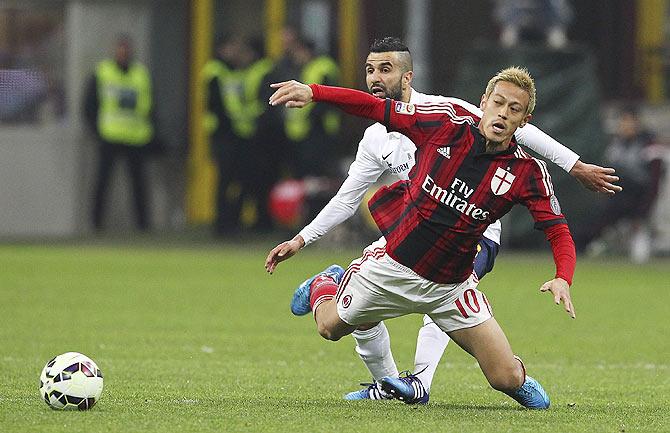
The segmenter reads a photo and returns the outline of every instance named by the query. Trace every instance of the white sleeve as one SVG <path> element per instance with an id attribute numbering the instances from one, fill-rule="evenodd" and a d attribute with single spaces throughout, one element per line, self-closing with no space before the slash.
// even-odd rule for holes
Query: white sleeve
<path id="1" fill-rule="evenodd" d="M 568 172 L 572 169 L 575 164 L 579 159 L 579 155 L 567 147 L 563 145 L 532 124 L 528 124 L 521 128 L 516 129 L 515 136 L 518 142 L 536 152 Z"/>
<path id="2" fill-rule="evenodd" d="M 532 124 L 528 124 L 522 128 L 518 128 L 515 133 L 515 137 L 520 144 L 527 147 L 562 168 L 567 172 L 571 170 L 579 158 L 579 155 L 550 136 Z M 479 107 L 457 98 L 446 98 L 446 99 L 463 107 L 474 114 L 481 117 L 483 113 Z"/>
<path id="3" fill-rule="evenodd" d="M 374 148 L 383 140 L 387 139 L 386 129 L 380 125 L 373 125 L 367 129 L 359 145 L 355 160 L 351 164 L 347 177 L 336 194 L 314 219 L 299 232 L 305 242 L 305 246 L 315 241 L 327 233 L 331 229 L 352 216 L 362 201 L 365 193 L 369 187 L 379 179 L 385 169 L 375 156 Z"/>
<path id="4" fill-rule="evenodd" d="M 479 106 L 475 106 L 475 105 L 461 99 L 452 97 L 446 97 L 445 99 L 452 103 L 459 105 L 477 116 L 481 118 L 482 114 L 482 112 Z"/>
<path id="5" fill-rule="evenodd" d="M 324 235 L 330 230 L 352 216 L 362 201 L 365 193 L 372 183 L 361 181 L 349 175 L 345 180 L 336 194 L 313 220 L 299 232 L 305 242 L 305 246 L 315 241 Z"/>
<path id="6" fill-rule="evenodd" d="M 359 144 L 356 156 L 349 169 L 348 176 L 353 177 L 362 182 L 367 182 L 370 184 L 376 182 L 386 169 L 381 160 L 380 162 L 380 147 L 384 142 L 388 140 L 388 134 L 385 128 L 379 124 L 374 124 L 366 129 L 364 135 Z"/>

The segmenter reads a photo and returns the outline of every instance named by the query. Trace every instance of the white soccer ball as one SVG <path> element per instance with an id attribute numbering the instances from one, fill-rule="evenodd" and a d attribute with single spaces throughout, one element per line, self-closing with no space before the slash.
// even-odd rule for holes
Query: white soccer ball
<path id="1" fill-rule="evenodd" d="M 75 352 L 68 352 L 52 358 L 45 366 L 40 377 L 40 395 L 51 408 L 56 409 L 86 410 L 92 408 L 100 398 L 103 388 L 103 375 L 95 362 L 83 354 Z"/>

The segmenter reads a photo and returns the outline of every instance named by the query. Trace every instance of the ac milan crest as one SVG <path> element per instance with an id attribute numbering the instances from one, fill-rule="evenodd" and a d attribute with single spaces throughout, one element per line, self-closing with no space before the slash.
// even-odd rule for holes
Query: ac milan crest
<path id="1" fill-rule="evenodd" d="M 509 191 L 516 176 L 501 167 L 497 167 L 496 171 L 490 183 L 492 191 L 495 195 L 502 195 Z"/>

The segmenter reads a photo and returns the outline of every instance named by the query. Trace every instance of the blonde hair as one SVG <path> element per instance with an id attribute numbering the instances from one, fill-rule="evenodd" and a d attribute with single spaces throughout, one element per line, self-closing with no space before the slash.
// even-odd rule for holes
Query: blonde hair
<path id="1" fill-rule="evenodd" d="M 510 82 L 524 90 L 529 94 L 529 101 L 526 114 L 531 114 L 535 108 L 536 100 L 536 90 L 534 81 L 527 69 L 522 67 L 512 66 L 500 71 L 490 79 L 487 85 L 485 93 L 487 99 L 491 94 L 496 84 L 500 81 Z"/>

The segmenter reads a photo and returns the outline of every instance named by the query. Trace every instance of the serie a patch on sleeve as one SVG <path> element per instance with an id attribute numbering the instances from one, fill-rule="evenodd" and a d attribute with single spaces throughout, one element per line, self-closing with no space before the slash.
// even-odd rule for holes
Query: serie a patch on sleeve
<path id="1" fill-rule="evenodd" d="M 414 114 L 415 108 L 414 104 L 407 103 L 396 101 L 395 104 L 395 112 L 399 114 L 411 115 Z"/>

